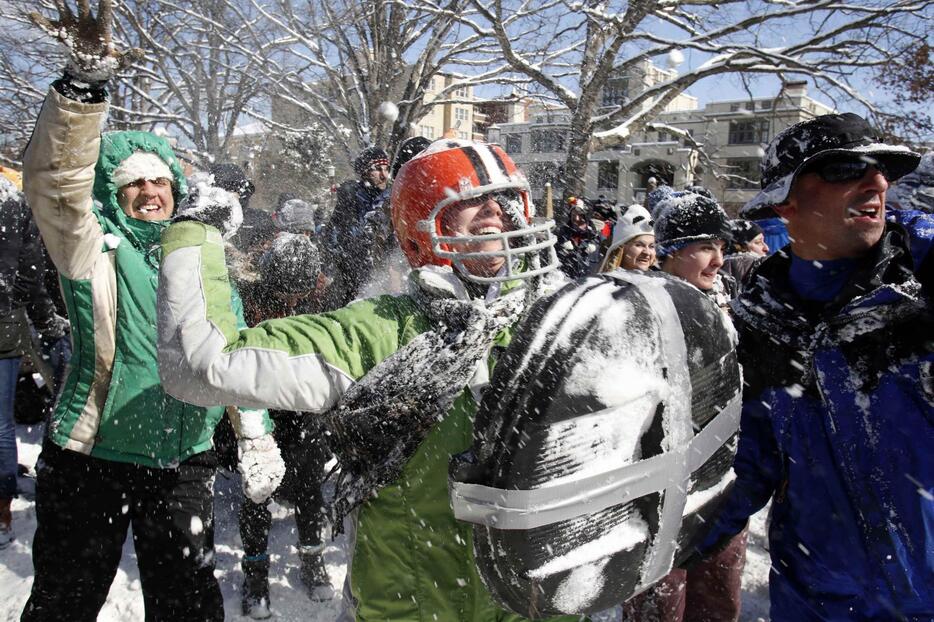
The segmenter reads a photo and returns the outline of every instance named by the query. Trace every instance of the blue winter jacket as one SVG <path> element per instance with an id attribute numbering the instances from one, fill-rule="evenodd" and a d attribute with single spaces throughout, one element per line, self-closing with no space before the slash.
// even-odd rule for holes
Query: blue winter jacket
<path id="1" fill-rule="evenodd" d="M 772 567 L 770 578 L 771 619 L 776 622 L 899 620 L 934 621 L 934 316 L 934 252 L 934 217 L 916 212 L 894 214 L 880 242 L 861 262 L 850 282 L 830 305 L 812 305 L 796 297 L 788 281 L 789 256 L 778 252 L 760 266 L 749 289 L 733 303 L 746 385 L 738 451 L 734 467 L 737 480 L 727 505 L 701 549 L 706 552 L 743 528 L 748 518 L 773 498 L 773 514 L 769 532 Z"/>

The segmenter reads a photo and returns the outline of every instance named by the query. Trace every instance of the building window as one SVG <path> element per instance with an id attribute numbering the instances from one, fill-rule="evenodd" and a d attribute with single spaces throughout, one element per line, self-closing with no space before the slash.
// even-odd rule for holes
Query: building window
<path id="1" fill-rule="evenodd" d="M 619 175 L 619 161 L 602 161 L 598 163 L 598 189 L 610 189 L 614 190 L 618 189 Z"/>
<path id="2" fill-rule="evenodd" d="M 747 158 L 745 159 L 728 159 L 726 162 L 727 169 L 726 173 L 732 176 L 728 178 L 728 187 L 736 189 L 758 189 L 760 177 L 760 158 Z M 733 176 L 741 177 L 742 179 Z"/>
<path id="3" fill-rule="evenodd" d="M 602 98 L 602 106 L 609 106 L 622 105 L 628 98 L 628 90 L 629 82 L 628 78 L 608 79 L 603 89 Z"/>
<path id="4" fill-rule="evenodd" d="M 458 88 L 455 92 L 455 96 L 459 98 L 467 98 L 468 96 L 468 88 L 466 87 L 460 87 L 462 88 Z"/>
<path id="5" fill-rule="evenodd" d="M 454 108 L 454 114 L 455 120 L 465 121 L 469 120 L 469 113 L 468 109 L 464 108 Z"/>
<path id="6" fill-rule="evenodd" d="M 420 128 L 420 132 L 423 137 L 430 139 L 434 139 L 434 127 L 430 126 L 422 125 Z"/>
<path id="7" fill-rule="evenodd" d="M 550 129 L 533 129 L 531 133 L 531 150 L 535 153 L 552 153 L 563 152 L 565 148 L 565 136 L 562 130 Z"/>
<path id="8" fill-rule="evenodd" d="M 760 102 L 760 109 L 767 110 L 771 110 L 774 106 L 774 102 L 771 100 L 767 101 Z"/>
<path id="9" fill-rule="evenodd" d="M 505 135 L 505 151 L 509 154 L 518 154 L 522 153 L 522 138 L 521 134 L 512 133 Z"/>
<path id="10" fill-rule="evenodd" d="M 458 131 L 458 138 L 466 140 L 469 138 L 467 132 L 463 131 Z"/>
<path id="11" fill-rule="evenodd" d="M 766 119 L 753 119 L 749 120 L 740 120 L 730 121 L 729 130 L 728 144 L 760 144 L 768 142 L 769 136 L 769 121 Z"/>

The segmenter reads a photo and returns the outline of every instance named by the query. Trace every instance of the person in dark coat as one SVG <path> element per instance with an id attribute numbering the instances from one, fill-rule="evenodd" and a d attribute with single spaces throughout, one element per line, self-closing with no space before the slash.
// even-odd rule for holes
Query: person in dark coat
<path id="1" fill-rule="evenodd" d="M 299 412 L 272 409 L 269 413 L 275 424 L 273 433 L 286 465 L 286 474 L 274 497 L 292 504 L 298 536 L 297 546 L 301 565 L 300 578 L 311 601 L 330 600 L 334 595 L 322 556 L 327 523 L 322 487 L 325 464 L 331 457 L 320 420 Z M 318 309 L 316 294 L 321 262 L 320 253 L 313 240 L 304 233 L 281 232 L 257 260 L 258 279 L 247 287 L 243 293 L 245 319 L 249 325 L 255 326 L 264 320 L 314 312 Z M 272 518 L 267 501 L 256 503 L 244 496 L 239 509 L 239 529 L 244 548 L 242 565 L 244 577 L 241 592 L 242 614 L 256 619 L 270 618 L 269 570 L 268 539 Z M 292 225 L 298 230 L 307 231 L 309 206 L 298 199 L 287 199 L 276 222 L 282 225 Z"/>
<path id="2" fill-rule="evenodd" d="M 915 168 L 920 157 L 906 148 L 885 144 L 862 117 L 848 113 L 821 116 L 792 126 L 772 139 L 762 163 L 762 190 L 752 202 L 769 207 L 786 221 L 792 242 L 758 267 L 753 284 L 732 304 L 745 385 L 740 437 L 734 468 L 736 484 L 700 551 L 710 552 L 742 529 L 749 517 L 772 499 L 770 598 L 772 622 L 934 620 L 934 451 L 934 320 L 931 297 L 934 292 L 934 217 L 915 211 L 896 211 L 886 219 L 885 198 L 891 183 Z"/>
<path id="3" fill-rule="evenodd" d="M 759 265 L 769 253 L 770 249 L 765 240 L 763 230 L 756 222 L 742 219 L 731 220 L 732 246 L 732 252 L 725 256 L 721 272 L 730 276 L 736 281 L 740 289 L 744 288 L 754 272 L 755 267 Z"/>
<path id="4" fill-rule="evenodd" d="M 371 229 L 374 222 L 388 222 L 388 218 L 380 217 L 387 199 L 390 178 L 389 157 L 382 148 L 371 147 L 362 151 L 354 161 L 353 168 L 359 178 L 342 183 L 338 188 L 335 208 L 328 224 L 326 236 L 328 258 L 326 264 L 332 282 L 328 289 L 327 309 L 341 308 L 358 297 L 380 259 L 374 256 L 376 248 L 371 242 L 373 235 Z"/>
<path id="5" fill-rule="evenodd" d="M 243 223 L 231 240 L 231 242 L 237 250 L 246 253 L 256 246 L 264 243 L 273 237 L 275 233 L 275 228 L 272 223 L 270 214 L 263 210 L 249 207 L 250 200 L 255 191 L 255 186 L 241 166 L 231 163 L 215 163 L 209 168 L 209 172 L 212 177 L 211 185 L 236 194 L 239 200 L 243 214 Z"/>
<path id="6" fill-rule="evenodd" d="M 571 199 L 569 206 L 568 222 L 557 231 L 557 239 L 556 252 L 563 272 L 570 278 L 577 278 L 588 275 L 600 256 L 601 237 L 588 216 L 584 202 L 580 199 Z"/>
<path id="7" fill-rule="evenodd" d="M 55 313 L 55 306 L 44 285 L 45 264 L 39 234 L 23 195 L 6 177 L 0 175 L 0 550 L 9 545 L 13 538 L 11 503 L 17 492 L 17 450 L 14 417 L 14 401 L 21 358 L 25 350 L 30 349 L 30 320 L 45 342 L 51 344 L 67 340 L 68 322 Z"/>

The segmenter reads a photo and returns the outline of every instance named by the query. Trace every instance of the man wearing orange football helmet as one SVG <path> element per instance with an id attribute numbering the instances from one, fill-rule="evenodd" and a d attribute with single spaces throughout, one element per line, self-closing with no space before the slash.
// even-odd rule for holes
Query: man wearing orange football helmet
<path id="1" fill-rule="evenodd" d="M 509 344 L 512 328 L 557 267 L 551 222 L 535 220 L 526 178 L 499 146 L 467 141 L 440 140 L 402 166 L 391 191 L 392 220 L 399 243 L 413 269 L 409 294 L 364 299 L 330 313 L 270 320 L 250 329 L 238 330 L 228 302 L 229 292 L 221 233 L 205 223 L 191 221 L 174 224 L 164 234 L 160 289 L 160 370 L 167 392 L 192 403 L 237 403 L 324 414 L 342 466 L 336 484 L 335 514 L 352 518 L 345 526 L 354 543 L 345 590 L 346 616 L 360 619 L 512 621 L 522 619 L 494 605 L 473 564 L 472 527 L 455 520 L 448 501 L 447 466 L 450 456 L 471 446 L 474 415 L 489 377 L 495 347 Z"/>

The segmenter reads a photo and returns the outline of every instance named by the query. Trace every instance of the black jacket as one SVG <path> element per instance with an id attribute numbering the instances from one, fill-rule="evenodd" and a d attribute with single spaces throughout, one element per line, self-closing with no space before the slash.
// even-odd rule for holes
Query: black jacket
<path id="1" fill-rule="evenodd" d="M 21 192 L 8 192 L 7 187 L 0 187 L 0 193 L 7 198 L 0 203 L 0 359 L 21 356 L 23 349 L 23 340 L 29 337 L 27 317 L 45 340 L 55 340 L 67 333 L 67 322 L 56 315 L 54 305 L 44 285 L 46 266 L 38 231 L 32 219 L 32 215 Z"/>
<path id="2" fill-rule="evenodd" d="M 342 307 L 354 300 L 373 273 L 375 267 L 380 266 L 394 243 L 387 243 L 386 240 L 394 240 L 388 218 L 388 202 L 389 190 L 380 190 L 362 181 L 347 181 L 338 188 L 335 207 L 325 234 L 328 258 L 326 271 L 333 280 L 328 293 L 327 308 L 333 309 Z"/>

